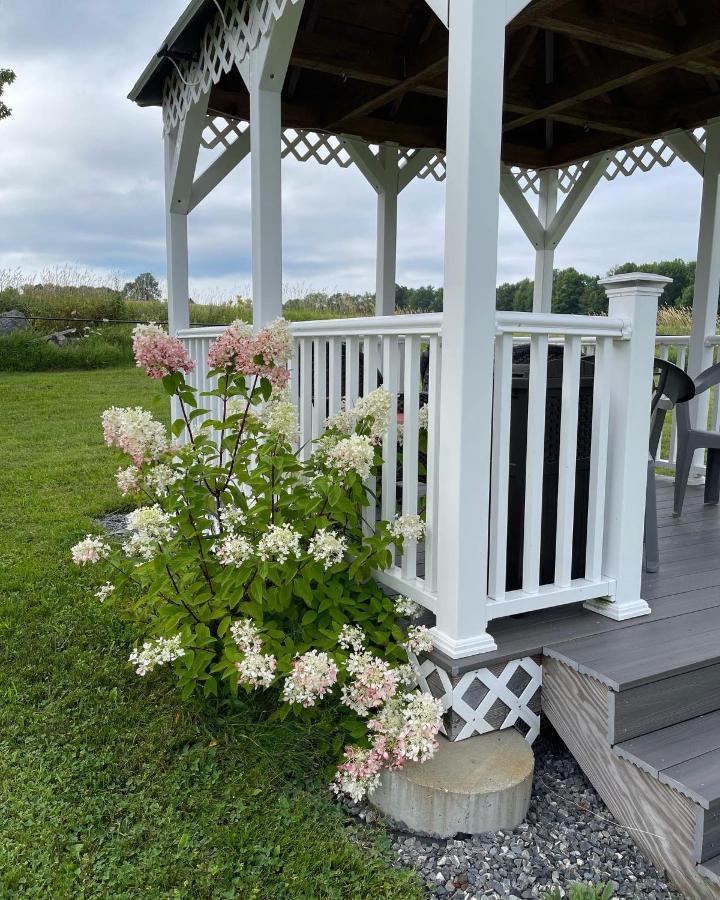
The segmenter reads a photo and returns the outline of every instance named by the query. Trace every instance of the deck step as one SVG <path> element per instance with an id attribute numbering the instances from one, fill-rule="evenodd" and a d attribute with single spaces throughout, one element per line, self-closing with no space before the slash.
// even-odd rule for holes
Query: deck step
<path id="1" fill-rule="evenodd" d="M 630 762 L 691 799 L 698 805 L 695 840 L 696 860 L 702 862 L 714 858 L 720 851 L 720 712 L 716 712 L 678 724 L 617 744 L 614 749 L 617 756 Z"/>
<path id="2" fill-rule="evenodd" d="M 715 610 L 702 610 L 670 619 L 646 623 L 638 627 L 628 627 L 612 634 L 611 640 L 587 637 L 545 646 L 545 655 L 565 663 L 580 674 L 592 677 L 606 684 L 610 689 L 609 740 L 613 745 L 693 719 L 720 709 L 720 618 Z"/>
<path id="3" fill-rule="evenodd" d="M 715 858 L 699 865 L 698 868 L 699 873 L 709 880 L 714 882 L 720 885 L 720 856 L 716 856 Z"/>

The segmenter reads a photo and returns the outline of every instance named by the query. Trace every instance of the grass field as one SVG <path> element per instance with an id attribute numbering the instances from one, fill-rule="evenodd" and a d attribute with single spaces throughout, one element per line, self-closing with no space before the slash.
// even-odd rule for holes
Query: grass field
<path id="1" fill-rule="evenodd" d="M 206 710 L 178 701 L 168 671 L 139 679 L 125 661 L 138 635 L 92 597 L 95 574 L 69 565 L 69 547 L 92 528 L 92 517 L 119 507 L 112 476 L 118 459 L 101 445 L 99 415 L 108 405 L 145 405 L 164 417 L 166 404 L 156 387 L 133 368 L 96 372 L 1 375 L 0 562 L 0 897 L 62 898 L 298 898 L 421 898 L 416 876 L 391 869 L 383 832 L 358 831 L 329 799 L 311 734 L 296 726 L 264 724 L 261 709 L 250 703 L 232 711 Z"/>

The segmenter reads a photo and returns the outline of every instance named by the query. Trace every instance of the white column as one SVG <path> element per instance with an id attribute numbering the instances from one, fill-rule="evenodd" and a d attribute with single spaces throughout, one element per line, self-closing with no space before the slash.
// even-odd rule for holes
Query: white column
<path id="1" fill-rule="evenodd" d="M 548 238 L 548 231 L 557 211 L 558 191 L 558 172 L 555 168 L 540 172 L 540 191 L 538 209 L 538 216 L 543 232 L 543 246 L 536 249 L 533 307 L 533 312 L 540 313 L 551 313 L 552 301 L 555 246 Z"/>
<path id="2" fill-rule="evenodd" d="M 165 149 L 166 221 L 167 280 L 169 333 L 174 334 L 179 330 L 189 327 L 189 280 L 188 257 L 188 218 L 186 213 L 175 213 L 170 211 L 173 188 L 173 175 L 177 141 L 177 129 L 164 137 Z"/>
<path id="3" fill-rule="evenodd" d="M 253 293 L 253 324 L 257 330 L 282 314 L 282 243 L 281 164 L 282 143 L 281 94 L 304 4 L 302 0 L 287 4 L 283 12 L 239 67 L 250 96 L 251 200 L 252 285 Z"/>
<path id="4" fill-rule="evenodd" d="M 395 308 L 395 295 L 397 264 L 397 228 L 399 181 L 399 161 L 397 146 L 382 144 L 379 151 L 379 161 L 382 168 L 382 184 L 378 191 L 377 204 L 377 249 L 376 272 L 376 316 L 393 315 Z"/>
<path id="5" fill-rule="evenodd" d="M 436 647 L 455 659 L 494 649 L 496 644 L 487 632 L 487 577 L 492 398 L 504 56 L 506 14 L 505 5 L 494 0 L 453 0 L 449 42 L 445 266 L 443 341 L 443 370 L 440 411 L 438 590 L 437 623 L 432 633 Z"/>
<path id="6" fill-rule="evenodd" d="M 610 379 L 610 409 L 603 558 L 603 575 L 616 581 L 615 596 L 608 601 L 590 601 L 585 606 L 610 618 L 620 621 L 650 613 L 650 607 L 641 597 L 641 579 L 653 364 L 658 300 L 665 287 L 672 279 L 643 273 L 631 273 L 611 277 L 601 281 L 609 298 L 609 317 L 627 320 L 630 338 L 616 341 L 613 349 Z"/>
<path id="7" fill-rule="evenodd" d="M 706 337 L 715 335 L 720 291 L 720 119 L 707 125 L 707 140 L 705 154 L 700 224 L 688 370 L 692 377 L 696 376 L 713 363 L 713 349 L 705 345 Z M 707 429 L 709 393 L 705 392 L 695 402 L 695 421 L 698 428 Z M 702 453 L 695 462 L 702 464 Z"/>
<path id="8" fill-rule="evenodd" d="M 250 66 L 251 175 L 251 226 L 253 317 L 254 326 L 259 329 L 282 314 L 282 220 L 281 197 L 281 154 L 282 150 L 281 97 L 279 90 L 266 90 L 261 87 L 261 72 L 256 71 L 251 57 Z"/>

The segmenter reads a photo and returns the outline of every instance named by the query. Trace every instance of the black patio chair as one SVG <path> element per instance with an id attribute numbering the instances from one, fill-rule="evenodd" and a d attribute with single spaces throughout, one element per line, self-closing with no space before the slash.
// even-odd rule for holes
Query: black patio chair
<path id="1" fill-rule="evenodd" d="M 704 503 L 711 505 L 718 504 L 720 497 L 720 433 L 693 428 L 691 424 L 689 407 L 685 406 L 679 408 L 677 414 L 677 454 L 674 499 L 674 515 L 681 515 L 693 458 L 697 450 L 707 449 L 707 462 L 704 495 Z M 720 384 L 720 362 L 708 368 L 694 379 L 695 396 L 700 395 L 714 386 Z"/>
<path id="2" fill-rule="evenodd" d="M 659 554 L 655 474 L 656 460 L 667 412 L 674 408 L 678 418 L 683 410 L 689 421 L 688 402 L 695 396 L 696 388 L 692 379 L 681 369 L 668 361 L 656 358 L 654 364 L 653 393 L 651 403 L 651 421 L 646 488 L 645 531 L 645 569 L 649 572 L 656 572 L 659 567 Z"/>

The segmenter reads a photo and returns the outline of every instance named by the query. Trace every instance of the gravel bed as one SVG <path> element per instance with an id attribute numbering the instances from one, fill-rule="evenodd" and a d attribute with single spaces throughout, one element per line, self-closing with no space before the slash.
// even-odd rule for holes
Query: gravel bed
<path id="1" fill-rule="evenodd" d="M 526 822 L 515 830 L 444 840 L 415 837 L 391 827 L 392 847 L 397 856 L 397 867 L 413 867 L 419 871 L 431 896 L 440 896 L 453 900 L 514 900 L 540 900 L 545 892 L 558 886 L 564 896 L 570 884 L 577 882 L 613 882 L 616 897 L 655 900 L 684 900 L 683 896 L 667 886 L 664 876 L 635 846 L 631 834 L 617 824 L 560 740 L 541 738 L 535 743 L 536 764 L 533 797 Z M 369 823 L 380 818 L 371 807 L 350 805 L 348 810 Z"/>
<path id="2" fill-rule="evenodd" d="M 120 513 L 116 512 L 105 515 L 96 519 L 96 523 L 103 528 L 113 537 L 122 538 L 128 531 L 127 525 L 128 517 L 128 513 Z"/>

